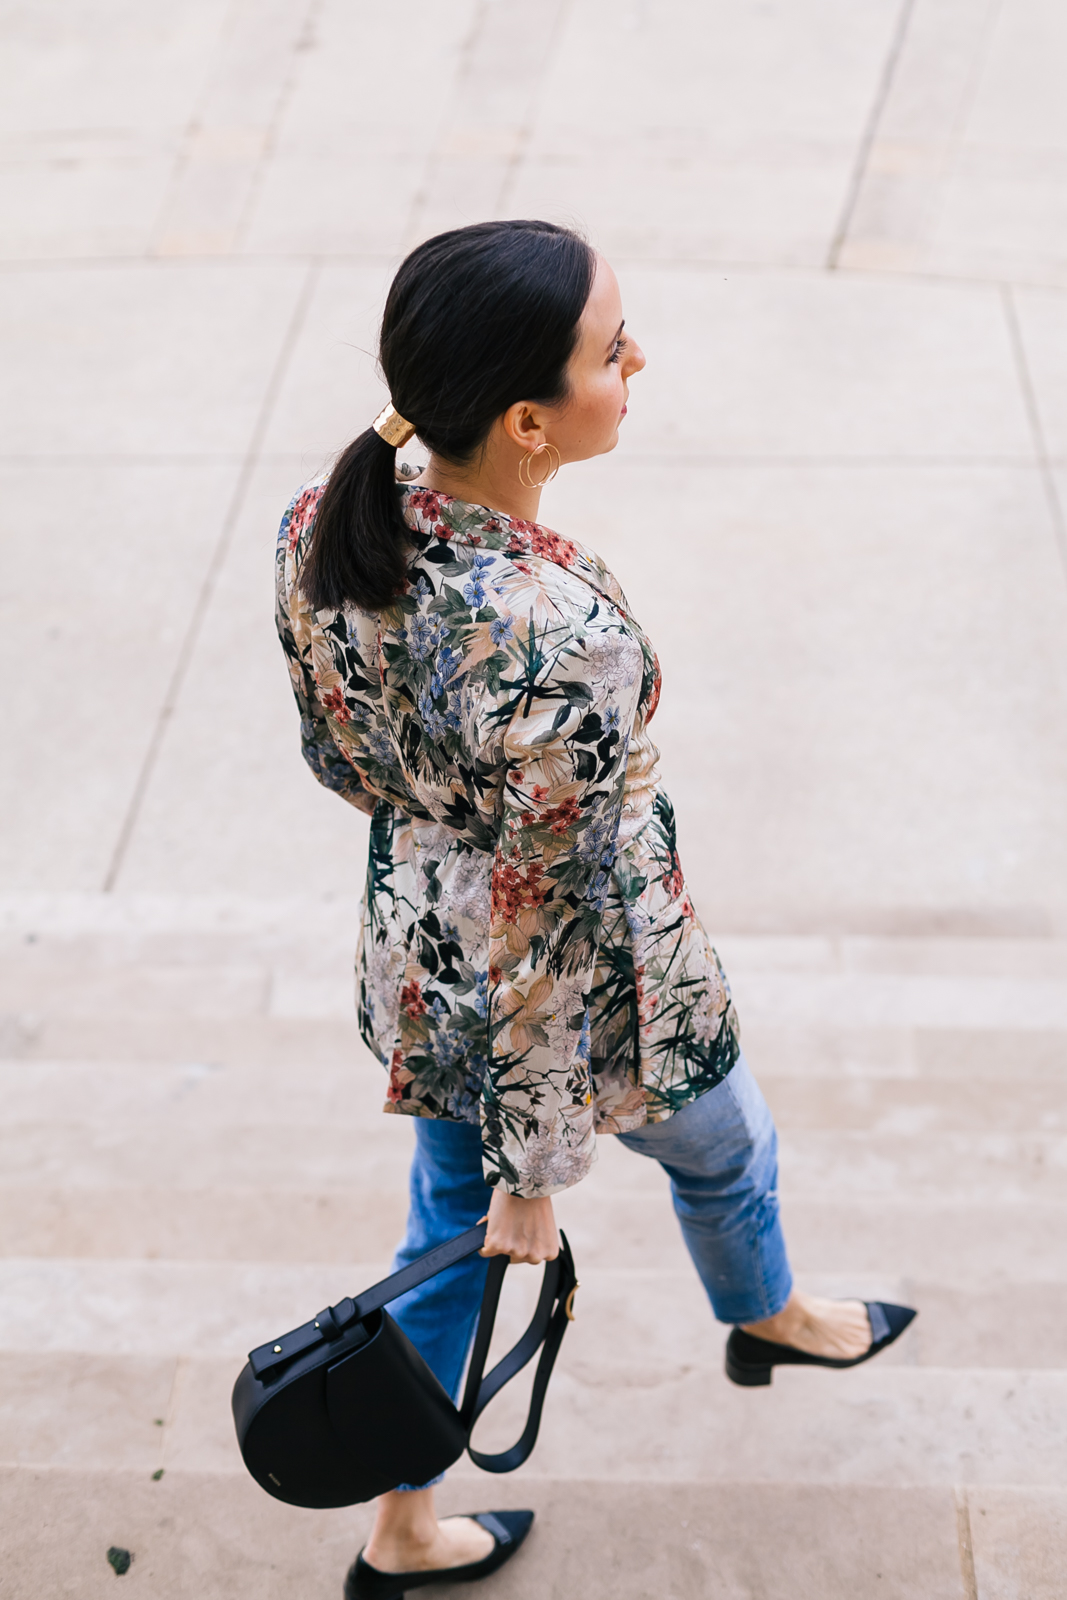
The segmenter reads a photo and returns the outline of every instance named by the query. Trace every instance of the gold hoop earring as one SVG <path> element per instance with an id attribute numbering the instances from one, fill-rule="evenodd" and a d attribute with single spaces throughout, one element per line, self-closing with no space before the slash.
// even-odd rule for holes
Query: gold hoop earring
<path id="1" fill-rule="evenodd" d="M 533 489 L 542 487 L 555 477 L 561 467 L 561 458 L 557 449 L 546 441 L 523 455 L 518 466 L 518 477 L 523 486 Z M 555 466 L 540 480 L 532 480 L 531 463 L 534 457 L 547 450 L 555 460 Z"/>

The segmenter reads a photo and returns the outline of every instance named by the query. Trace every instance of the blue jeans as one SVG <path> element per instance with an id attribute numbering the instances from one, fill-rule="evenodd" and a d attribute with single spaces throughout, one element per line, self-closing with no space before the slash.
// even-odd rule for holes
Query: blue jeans
<path id="1" fill-rule="evenodd" d="M 783 1309 L 793 1285 L 779 1215 L 777 1188 L 777 1137 L 770 1111 L 742 1055 L 725 1080 L 667 1120 L 615 1137 L 630 1150 L 658 1160 L 670 1178 L 673 1201 L 686 1245 L 718 1320 L 735 1324 L 763 1320 Z M 405 1237 L 394 1258 L 394 1271 L 477 1223 L 488 1211 L 492 1191 L 482 1178 L 480 1129 L 469 1124 L 419 1118 L 415 1123 L 416 1146 L 410 1174 L 410 1207 Z M 389 1310 L 456 1401 L 477 1318 L 487 1269 L 487 1260 L 475 1255 L 393 1302 Z"/>

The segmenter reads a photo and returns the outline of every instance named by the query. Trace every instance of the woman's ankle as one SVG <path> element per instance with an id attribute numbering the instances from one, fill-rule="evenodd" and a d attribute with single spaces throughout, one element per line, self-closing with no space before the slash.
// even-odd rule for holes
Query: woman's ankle
<path id="1" fill-rule="evenodd" d="M 786 1344 L 791 1342 L 805 1322 L 806 1310 L 803 1296 L 793 1289 L 784 1307 L 771 1317 L 741 1325 L 744 1332 L 774 1342 Z"/>
<path id="2" fill-rule="evenodd" d="M 469 1517 L 453 1517 L 440 1524 L 435 1517 L 428 1527 L 423 1516 L 408 1517 L 404 1510 L 386 1507 L 384 1517 L 380 1509 L 373 1533 L 363 1552 L 364 1561 L 379 1571 L 397 1573 L 444 1569 L 476 1563 L 489 1555 L 494 1547 L 494 1536 Z"/>
<path id="3" fill-rule="evenodd" d="M 431 1552 L 439 1537 L 433 1490 L 392 1491 L 378 1498 L 374 1525 L 363 1556 L 371 1565 L 386 1570 L 410 1570 L 420 1564 L 419 1558 Z M 412 1564 L 410 1569 L 403 1564 L 409 1560 Z"/>

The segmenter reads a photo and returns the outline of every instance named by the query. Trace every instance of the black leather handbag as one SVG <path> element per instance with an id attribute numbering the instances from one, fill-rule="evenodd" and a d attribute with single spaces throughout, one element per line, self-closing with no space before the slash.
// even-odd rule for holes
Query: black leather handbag
<path id="1" fill-rule="evenodd" d="M 572 1310 L 577 1283 L 568 1242 L 562 1233 L 560 1256 L 546 1264 L 536 1311 L 523 1337 L 487 1375 L 483 1374 L 508 1257 L 491 1257 L 462 1403 L 458 1408 L 385 1307 L 391 1301 L 481 1248 L 487 1228 L 483 1223 L 430 1252 L 359 1296 L 326 1309 L 310 1322 L 251 1352 L 233 1390 L 232 1407 L 242 1456 L 255 1481 L 278 1500 L 309 1508 L 339 1507 L 366 1501 L 403 1483 L 424 1484 L 457 1460 L 465 1448 L 477 1466 L 496 1473 L 512 1471 L 527 1459 L 535 1445 L 548 1381 Z M 474 1423 L 490 1401 L 541 1349 L 525 1429 L 514 1447 L 497 1455 L 484 1455 L 469 1444 Z"/>

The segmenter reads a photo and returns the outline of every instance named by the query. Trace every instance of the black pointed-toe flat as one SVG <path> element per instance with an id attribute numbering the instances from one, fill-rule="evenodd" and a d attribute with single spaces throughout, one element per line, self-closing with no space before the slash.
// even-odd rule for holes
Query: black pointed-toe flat
<path id="1" fill-rule="evenodd" d="M 403 1600 L 407 1590 L 435 1583 L 457 1583 L 477 1580 L 487 1576 L 503 1565 L 519 1549 L 533 1522 L 535 1512 L 528 1510 L 504 1510 L 470 1515 L 495 1538 L 494 1549 L 480 1561 L 456 1567 L 395 1574 L 380 1571 L 366 1562 L 361 1553 L 348 1572 L 344 1586 L 344 1600 Z"/>
<path id="2" fill-rule="evenodd" d="M 904 1332 L 917 1314 L 915 1309 L 881 1302 L 865 1302 L 871 1326 L 872 1341 L 867 1351 L 855 1358 L 843 1359 L 812 1355 L 789 1346 L 767 1341 L 735 1327 L 728 1338 L 725 1359 L 726 1374 L 734 1383 L 744 1386 L 763 1386 L 771 1384 L 773 1367 L 777 1365 L 804 1365 L 838 1369 L 851 1368 L 869 1360 L 891 1344 Z"/>

